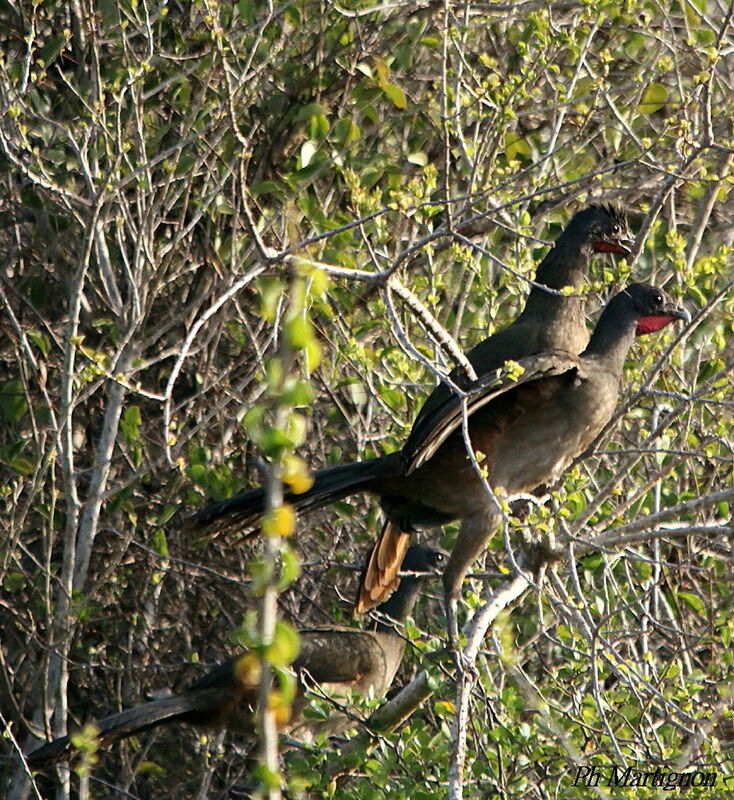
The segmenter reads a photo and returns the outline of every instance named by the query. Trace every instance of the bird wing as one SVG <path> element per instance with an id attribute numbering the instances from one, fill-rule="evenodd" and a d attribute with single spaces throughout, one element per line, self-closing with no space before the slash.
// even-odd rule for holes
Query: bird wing
<path id="1" fill-rule="evenodd" d="M 483 375 L 469 385 L 464 396 L 453 394 L 424 417 L 420 425 L 414 427 L 402 451 L 402 465 L 404 474 L 408 475 L 426 463 L 451 434 L 458 430 L 462 424 L 464 405 L 468 417 L 498 397 L 514 390 L 519 386 L 579 369 L 581 363 L 579 357 L 563 351 L 554 350 L 524 358 L 516 362 L 508 362 L 501 368 Z"/>

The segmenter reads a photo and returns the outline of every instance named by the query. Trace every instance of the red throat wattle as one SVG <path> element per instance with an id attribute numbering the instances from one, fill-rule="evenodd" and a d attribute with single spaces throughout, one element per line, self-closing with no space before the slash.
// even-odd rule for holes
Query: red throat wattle
<path id="1" fill-rule="evenodd" d="M 593 244 L 593 250 L 596 252 L 606 252 L 627 255 L 630 251 L 626 248 L 614 242 L 602 241 L 598 241 Z"/>
<path id="2" fill-rule="evenodd" d="M 673 321 L 674 318 L 668 315 L 650 315 L 639 318 L 636 329 L 636 335 L 640 335 L 654 332 L 660 330 L 668 324 Z"/>

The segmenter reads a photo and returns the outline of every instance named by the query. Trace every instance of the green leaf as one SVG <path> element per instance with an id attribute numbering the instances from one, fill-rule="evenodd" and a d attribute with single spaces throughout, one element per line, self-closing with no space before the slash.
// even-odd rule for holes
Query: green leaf
<path id="1" fill-rule="evenodd" d="M 140 408 L 135 405 L 127 407 L 123 413 L 120 422 L 120 429 L 129 445 L 139 440 L 139 430 L 142 423 Z"/>
<path id="2" fill-rule="evenodd" d="M 266 321 L 273 321 L 282 296 L 285 290 L 283 282 L 278 277 L 266 277 L 257 282 L 261 297 L 260 308 L 260 313 Z"/>
<path id="3" fill-rule="evenodd" d="M 237 5 L 238 10 L 241 16 L 248 24 L 252 24 L 255 20 L 256 16 L 255 14 L 256 8 L 256 4 L 251 0 L 238 0 Z"/>
<path id="4" fill-rule="evenodd" d="M 176 163 L 174 171 L 174 175 L 180 176 L 188 173 L 194 165 L 196 158 L 194 155 L 189 154 L 187 155 L 182 155 Z"/>
<path id="5" fill-rule="evenodd" d="M 288 176 L 288 180 L 291 185 L 297 188 L 301 182 L 308 182 L 318 174 L 322 169 L 324 165 L 324 159 L 318 159 L 307 166 L 299 169 L 298 169 Z"/>
<path id="6" fill-rule="evenodd" d="M 45 334 L 37 330 L 27 330 L 26 334 L 29 338 L 43 354 L 44 356 L 48 356 L 50 349 L 50 344 L 48 339 Z"/>
<path id="7" fill-rule="evenodd" d="M 731 644 L 732 638 L 732 630 L 728 621 L 726 625 L 725 623 L 720 629 L 720 638 L 722 643 L 725 648 L 729 648 Z"/>
<path id="8" fill-rule="evenodd" d="M 319 116 L 324 117 L 328 116 L 328 112 L 324 107 L 317 103 L 310 103 L 300 108 L 295 116 L 295 120 L 298 121 L 308 120 L 313 117 L 317 117 Z"/>
<path id="9" fill-rule="evenodd" d="M 289 319 L 285 326 L 285 332 L 287 340 L 292 347 L 300 349 L 306 347 L 313 336 L 313 330 L 309 321 L 301 315 Z"/>
<path id="10" fill-rule="evenodd" d="M 373 125 L 377 125 L 379 121 L 378 113 L 374 106 L 370 104 L 366 104 L 368 105 L 363 106 L 361 110 L 364 119 Z"/>
<path id="11" fill-rule="evenodd" d="M 684 601 L 688 606 L 701 615 L 705 615 L 706 609 L 705 603 L 702 598 L 695 594 L 684 591 L 678 591 L 677 594 L 678 598 Z"/>
<path id="12" fill-rule="evenodd" d="M 263 406 L 255 405 L 247 410 L 243 416 L 241 423 L 251 438 L 256 438 L 260 436 L 265 415 L 265 409 Z"/>
<path id="13" fill-rule="evenodd" d="M 281 548 L 281 567 L 278 585 L 278 591 L 282 592 L 300 576 L 300 561 L 296 552 L 288 544 L 284 544 Z"/>
<path id="14" fill-rule="evenodd" d="M 12 423 L 18 422 L 25 414 L 28 410 L 28 406 L 25 395 L 22 383 L 18 378 L 7 382 L 0 387 L 0 412 L 6 421 Z"/>
<path id="15" fill-rule="evenodd" d="M 647 86 L 638 105 L 638 110 L 643 113 L 647 114 L 651 114 L 657 111 L 665 105 L 668 97 L 668 91 L 666 87 L 660 83 L 651 82 Z"/>
<path id="16" fill-rule="evenodd" d="M 306 406 L 314 401 L 314 393 L 311 384 L 307 381 L 298 381 L 287 387 L 283 394 L 283 401 L 294 407 L 301 407 Z"/>
<path id="17" fill-rule="evenodd" d="M 639 577 L 643 581 L 649 580 L 652 572 L 652 567 L 648 562 L 644 561 L 640 561 L 637 565 L 637 569 Z"/>
<path id="18" fill-rule="evenodd" d="M 234 214 L 234 208 L 224 195 L 220 194 L 215 197 L 213 206 L 219 214 L 228 215 Z"/>
<path id="19" fill-rule="evenodd" d="M 259 443 L 264 452 L 271 457 L 277 456 L 283 448 L 293 448 L 295 444 L 294 440 L 283 430 L 274 426 L 268 426 L 262 433 L 259 439 Z"/>
<path id="20" fill-rule="evenodd" d="M 188 454 L 189 460 L 191 464 L 201 464 L 206 465 L 209 461 L 206 449 L 203 447 L 196 445 L 189 446 Z"/>
<path id="21" fill-rule="evenodd" d="M 334 127 L 334 134 L 336 138 L 341 144 L 345 145 L 357 140 L 360 135 L 360 129 L 351 118 L 343 118 L 338 121 Z"/>
<path id="22" fill-rule="evenodd" d="M 378 82 L 381 85 L 386 82 L 389 74 L 389 68 L 384 59 L 378 56 L 373 56 L 374 71 Z"/>
<path id="23" fill-rule="evenodd" d="M 136 772 L 142 775 L 154 775 L 163 778 L 166 774 L 166 770 L 160 765 L 155 762 L 146 759 L 136 766 Z"/>
<path id="24" fill-rule="evenodd" d="M 389 407 L 393 409 L 399 409 L 404 405 L 405 399 L 402 393 L 393 389 L 382 389 L 379 394 Z"/>
<path id="25" fill-rule="evenodd" d="M 311 117 L 307 127 L 307 132 L 308 138 L 319 141 L 328 135 L 330 128 L 329 122 L 325 116 L 321 115 Z"/>
<path id="26" fill-rule="evenodd" d="M 706 9 L 706 0 L 688 0 L 683 5 L 687 22 L 693 28 L 698 28 L 700 21 L 700 15 L 705 13 Z M 701 12 L 698 15 L 695 11 Z"/>
<path id="27" fill-rule="evenodd" d="M 280 185 L 274 181 L 268 180 L 253 183 L 250 187 L 250 192 L 255 196 L 270 194 L 284 195 L 284 190 Z"/>
<path id="28" fill-rule="evenodd" d="M 532 151 L 527 139 L 512 131 L 508 131 L 505 135 L 504 140 L 504 146 L 505 156 L 508 162 L 518 159 L 531 157 Z"/>
<path id="29" fill-rule="evenodd" d="M 292 626 L 282 620 L 277 620 L 273 641 L 265 647 L 264 657 L 272 666 L 286 666 L 294 660 L 299 652 L 300 646 L 298 634 Z"/>
<path id="30" fill-rule="evenodd" d="M 388 82 L 382 82 L 380 86 L 384 93 L 395 106 L 400 109 L 405 109 L 407 105 L 407 99 L 405 94 L 401 88 L 395 84 Z"/>
<path id="31" fill-rule="evenodd" d="M 49 37 L 39 52 L 39 59 L 43 64 L 47 66 L 54 61 L 56 57 L 67 44 L 67 40 L 65 36 L 57 36 L 55 37 Z"/>
<path id="32" fill-rule="evenodd" d="M 188 473 L 192 481 L 196 484 L 201 485 L 205 485 L 207 481 L 208 470 L 204 465 L 198 464 L 193 464 L 188 468 Z"/>
<path id="33" fill-rule="evenodd" d="M 168 556 L 169 552 L 165 533 L 164 529 L 159 527 L 154 530 L 152 540 L 153 547 L 157 553 L 163 556 Z"/>
<path id="34" fill-rule="evenodd" d="M 21 476 L 28 476 L 32 474 L 34 470 L 34 463 L 24 456 L 17 456 L 7 462 L 8 466 Z"/>
<path id="35" fill-rule="evenodd" d="M 21 572 L 8 572 L 3 578 L 3 587 L 6 592 L 13 593 L 20 591 L 26 586 L 26 578 Z"/>

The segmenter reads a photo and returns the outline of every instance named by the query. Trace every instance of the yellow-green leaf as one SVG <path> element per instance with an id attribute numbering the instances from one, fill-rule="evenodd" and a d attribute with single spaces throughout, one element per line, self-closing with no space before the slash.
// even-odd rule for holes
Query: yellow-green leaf
<path id="1" fill-rule="evenodd" d="M 291 663 L 297 655 L 300 647 L 298 635 L 294 628 L 284 621 L 278 620 L 276 624 L 275 632 L 272 642 L 265 648 L 264 657 L 272 666 L 285 666 Z"/>
<path id="2" fill-rule="evenodd" d="M 282 479 L 289 487 L 293 493 L 300 494 L 308 490 L 313 484 L 313 477 L 309 472 L 305 461 L 296 455 L 290 454 L 284 458 Z"/>
<path id="3" fill-rule="evenodd" d="M 667 89 L 664 85 L 654 82 L 650 82 L 647 86 L 638 105 L 639 111 L 646 114 L 652 114 L 661 108 L 666 104 L 668 93 Z"/>
<path id="4" fill-rule="evenodd" d="M 504 139 L 504 145 L 505 155 L 508 162 L 512 161 L 521 157 L 530 157 L 532 153 L 531 148 L 527 140 L 514 132 L 506 132 Z"/>
<path id="5" fill-rule="evenodd" d="M 698 613 L 702 615 L 705 615 L 705 603 L 702 598 L 697 595 L 690 592 L 680 591 L 677 594 L 678 598 L 684 601 L 691 608 Z"/>
<path id="6" fill-rule="evenodd" d="M 415 152 L 408 155 L 408 162 L 421 166 L 426 166 L 428 162 L 428 157 L 426 153 L 422 152 Z"/>
<path id="7" fill-rule="evenodd" d="M 391 102 L 399 109 L 405 109 L 407 105 L 407 99 L 405 94 L 402 89 L 395 84 L 388 82 L 381 83 L 381 89 Z"/>

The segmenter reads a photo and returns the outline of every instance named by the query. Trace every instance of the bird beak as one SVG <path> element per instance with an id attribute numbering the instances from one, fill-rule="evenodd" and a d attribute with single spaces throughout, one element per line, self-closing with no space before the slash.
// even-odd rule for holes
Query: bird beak
<path id="1" fill-rule="evenodd" d="M 608 252 L 623 255 L 629 255 L 635 242 L 635 238 L 626 232 L 616 237 L 605 238 L 595 242 L 592 249 L 596 252 Z"/>
<path id="2" fill-rule="evenodd" d="M 635 237 L 628 233 L 625 233 L 617 238 L 616 242 L 620 248 L 620 252 L 629 255 L 635 244 Z"/>
<path id="3" fill-rule="evenodd" d="M 691 315 L 686 309 L 681 306 L 675 305 L 666 306 L 666 313 L 673 319 L 678 319 L 682 320 L 688 325 L 691 321 Z"/>

